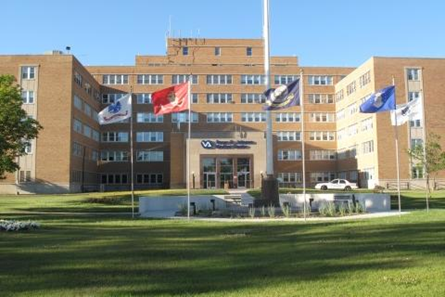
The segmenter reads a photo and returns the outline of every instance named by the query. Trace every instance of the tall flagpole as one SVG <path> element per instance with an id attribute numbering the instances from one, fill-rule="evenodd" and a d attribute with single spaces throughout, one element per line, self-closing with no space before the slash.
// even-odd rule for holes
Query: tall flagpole
<path id="1" fill-rule="evenodd" d="M 130 151 L 131 157 L 130 155 L 131 169 L 131 192 L 132 212 L 132 218 L 134 218 L 134 157 L 133 138 L 133 115 L 134 117 L 133 108 L 133 104 L 132 89 L 131 87 L 130 98 L 131 108 L 130 127 Z"/>
<path id="2" fill-rule="evenodd" d="M 301 128 L 301 137 L 302 159 L 302 175 L 303 193 L 303 197 L 304 201 L 303 206 L 304 219 L 306 222 L 306 215 L 307 217 L 306 210 L 307 207 L 306 202 L 306 182 L 305 161 L 305 143 L 304 122 L 304 96 L 303 92 L 304 90 L 303 86 L 304 82 L 304 74 L 302 68 L 300 71 L 300 108 L 301 114 L 300 112 Z"/>
<path id="3" fill-rule="evenodd" d="M 396 161 L 397 181 L 398 201 L 399 213 L 401 213 L 401 203 L 400 184 L 400 173 L 399 154 L 399 149 L 398 134 L 397 113 L 394 111 L 395 123 L 395 139 L 396 157 Z M 395 105 L 397 101 L 396 98 L 396 92 L 394 88 L 394 95 Z M 393 75 L 392 78 L 392 85 L 395 86 L 395 79 Z"/>
<path id="4" fill-rule="evenodd" d="M 270 81 L 270 53 L 269 30 L 269 0 L 264 0 L 264 27 L 263 31 L 264 45 L 264 56 L 265 78 L 265 82 L 266 90 L 270 89 L 271 86 Z M 274 174 L 273 167 L 273 146 L 272 123 L 271 110 L 266 110 L 266 175 L 270 176 Z"/>
<path id="5" fill-rule="evenodd" d="M 186 178 L 187 186 L 187 217 L 189 221 L 190 219 L 190 151 L 191 129 L 191 83 L 192 75 L 190 75 L 188 81 L 188 129 L 187 148 L 186 152 L 187 156 L 186 174 L 187 174 Z"/>

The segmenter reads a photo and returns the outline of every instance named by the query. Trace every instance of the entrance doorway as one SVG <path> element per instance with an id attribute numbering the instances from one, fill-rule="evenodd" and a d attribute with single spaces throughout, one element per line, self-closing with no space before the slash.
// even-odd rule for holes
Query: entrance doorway
<path id="1" fill-rule="evenodd" d="M 206 189 L 217 188 L 251 188 L 253 185 L 251 177 L 252 171 L 252 158 L 245 156 L 235 156 L 232 155 L 228 156 L 220 156 L 216 157 L 212 156 L 206 156 L 201 159 L 201 173 L 202 171 L 201 187 Z"/>

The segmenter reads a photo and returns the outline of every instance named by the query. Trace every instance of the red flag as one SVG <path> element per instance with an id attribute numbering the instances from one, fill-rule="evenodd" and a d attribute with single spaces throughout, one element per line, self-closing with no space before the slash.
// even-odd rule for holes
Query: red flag
<path id="1" fill-rule="evenodd" d="M 152 101 L 155 115 L 160 115 L 179 112 L 182 111 L 187 110 L 189 101 L 188 94 L 188 82 L 180 84 L 152 93 Z"/>

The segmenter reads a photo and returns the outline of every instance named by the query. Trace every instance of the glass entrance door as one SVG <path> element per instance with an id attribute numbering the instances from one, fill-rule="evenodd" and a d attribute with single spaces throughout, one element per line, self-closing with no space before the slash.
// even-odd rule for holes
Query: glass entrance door
<path id="1" fill-rule="evenodd" d="M 219 166 L 220 188 L 233 188 L 233 159 L 231 158 L 219 158 Z"/>
<path id="2" fill-rule="evenodd" d="M 212 189 L 216 188 L 216 174 L 214 173 L 204 173 L 203 176 L 203 188 L 206 189 Z"/>
<path id="3" fill-rule="evenodd" d="M 248 158 L 238 158 L 237 161 L 237 177 L 238 185 L 237 183 L 238 188 L 250 188 L 250 181 L 251 183 L 250 176 L 250 159 Z"/>

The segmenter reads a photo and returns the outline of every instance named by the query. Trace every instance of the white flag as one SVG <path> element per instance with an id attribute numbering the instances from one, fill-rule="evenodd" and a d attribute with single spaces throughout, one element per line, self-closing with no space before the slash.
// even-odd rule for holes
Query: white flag
<path id="1" fill-rule="evenodd" d="M 109 124 L 119 122 L 131 117 L 132 111 L 132 105 L 131 94 L 127 94 L 113 104 L 110 105 L 104 109 L 100 113 L 99 111 L 98 117 L 100 125 Z"/>
<path id="2" fill-rule="evenodd" d="M 397 116 L 397 126 L 399 126 L 405 123 L 409 120 L 420 120 L 422 117 L 422 108 L 420 98 L 417 98 L 406 104 L 397 105 L 395 110 L 391 111 L 391 121 L 393 126 L 395 126 L 396 124 L 396 118 Z"/>

